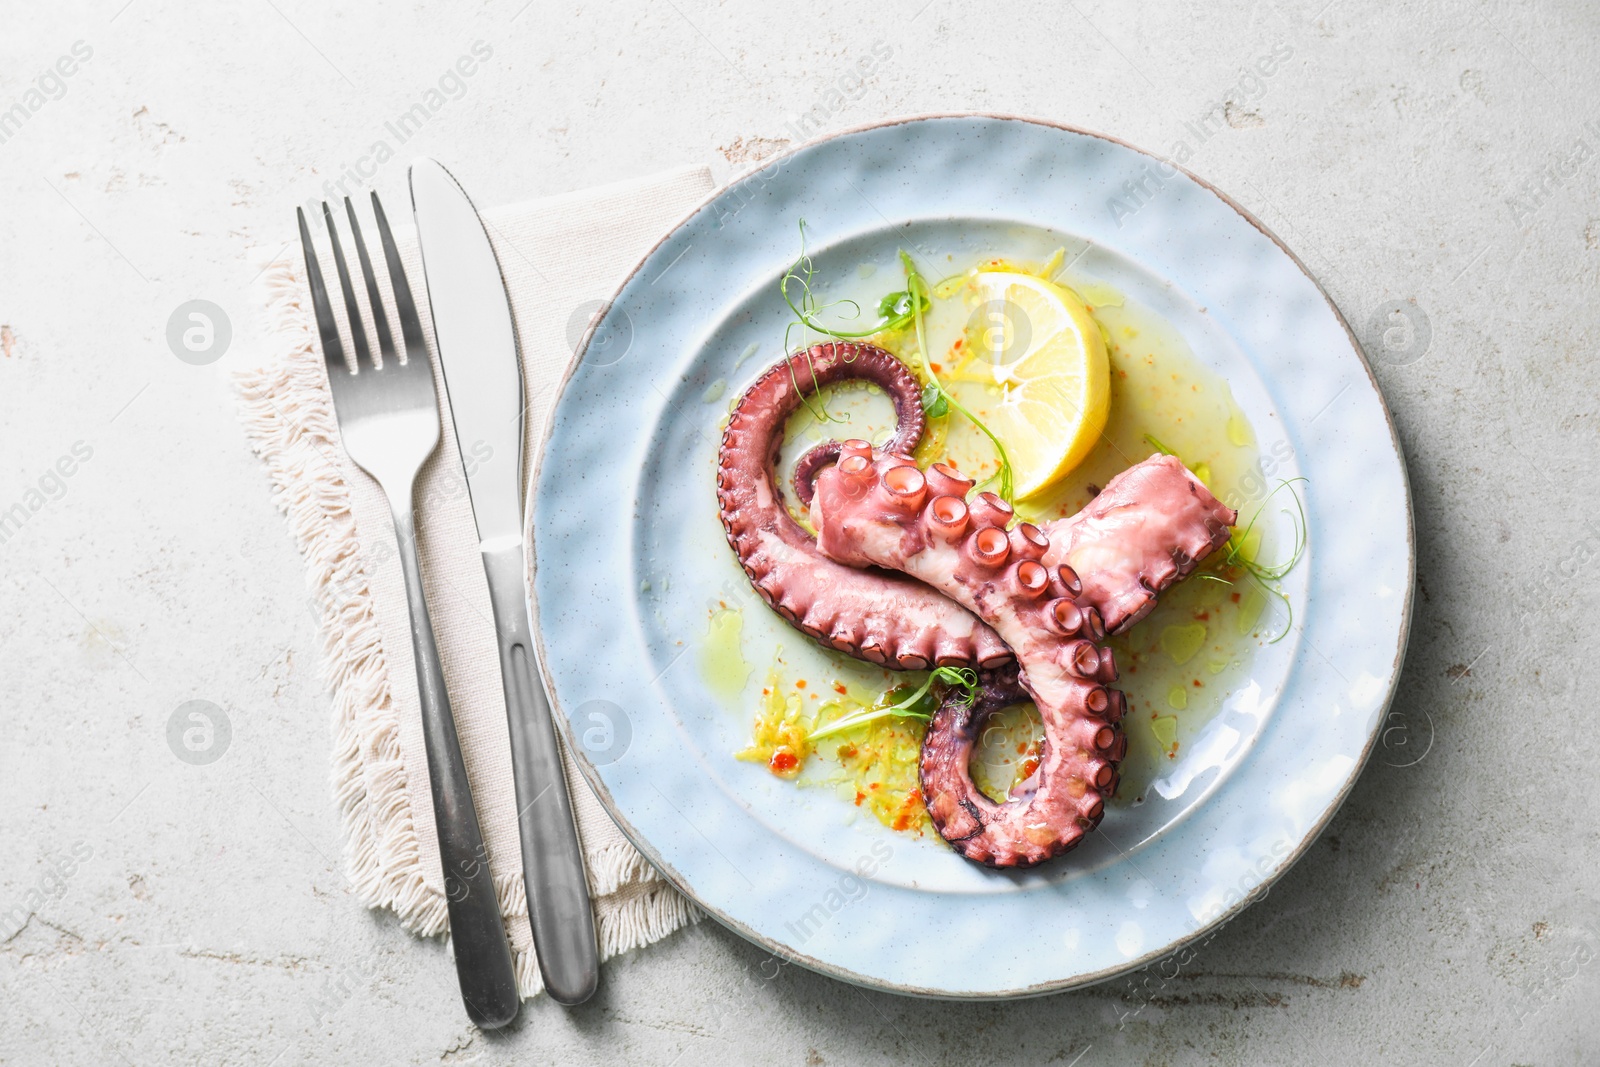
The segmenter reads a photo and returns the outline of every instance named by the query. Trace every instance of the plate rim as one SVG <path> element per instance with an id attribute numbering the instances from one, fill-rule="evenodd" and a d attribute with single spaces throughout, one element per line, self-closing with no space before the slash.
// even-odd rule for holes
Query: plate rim
<path id="1" fill-rule="evenodd" d="M 853 125 L 799 143 L 747 167 L 704 196 L 672 223 L 623 275 L 576 345 L 551 399 L 525 489 L 523 525 L 527 565 L 526 592 L 540 676 L 566 750 L 605 811 L 629 841 L 679 894 L 734 933 L 781 959 L 859 987 L 924 999 L 980 1002 L 1028 999 L 1086 988 L 1138 970 L 1215 933 L 1259 899 L 1303 857 L 1345 803 L 1366 768 L 1396 696 L 1411 635 L 1416 577 L 1415 515 L 1408 465 L 1393 415 L 1358 336 L 1319 279 L 1276 233 L 1224 190 L 1180 164 L 1112 134 L 1046 118 L 994 111 L 957 110 L 922 112 Z M 1386 691 L 1364 747 L 1332 801 L 1298 843 L 1247 894 L 1190 933 L 1119 964 L 1067 978 L 1012 989 L 963 992 L 886 981 L 808 956 L 751 928 L 703 900 L 618 809 L 615 800 L 582 746 L 574 742 L 572 721 L 552 685 L 535 588 L 537 561 L 534 504 L 558 409 L 597 330 L 612 307 L 659 249 L 710 204 L 772 167 L 815 146 L 870 131 L 945 119 L 982 119 L 1031 125 L 1106 141 L 1173 168 L 1215 196 L 1272 242 L 1311 284 L 1346 335 L 1380 407 L 1398 465 L 1405 510 L 1406 579 L 1397 645 L 1386 683 Z"/>

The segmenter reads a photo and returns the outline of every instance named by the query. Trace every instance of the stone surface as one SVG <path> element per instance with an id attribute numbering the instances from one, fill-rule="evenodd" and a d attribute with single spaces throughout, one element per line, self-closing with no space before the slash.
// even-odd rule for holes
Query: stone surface
<path id="1" fill-rule="evenodd" d="M 1580 1063 L 1600 1044 L 1600 923 L 1590 879 L 1600 857 L 1600 800 L 1590 787 L 1600 531 L 1595 524 L 1596 283 L 1600 278 L 1600 75 L 1591 58 L 1600 10 L 1575 0 L 1534 5 L 1318 0 L 1297 3 L 960 5 L 947 0 L 813 5 L 780 18 L 769 5 L 679 0 L 588 5 L 331 5 L 292 0 L 226 5 L 106 1 L 6 6 L 0 42 L 0 109 L 25 101 L 0 145 L 0 508 L 43 501 L 0 546 L 0 672 L 6 694 L 0 764 L 0 1063 L 1077 1063 Z M 1310 854 L 1262 901 L 1190 957 L 1093 990 L 1014 1005 L 937 1005 L 860 991 L 776 962 L 710 924 L 608 965 L 599 996 L 575 1012 L 536 1002 L 508 1034 L 475 1034 L 458 1009 L 447 952 L 358 907 L 344 886 L 327 775 L 327 719 L 309 603 L 294 548 L 231 411 L 224 375 L 261 344 L 246 249 L 289 241 L 292 208 L 357 166 L 390 198 L 403 197 L 404 161 L 419 153 L 447 159 L 483 203 L 499 203 L 709 159 L 725 174 L 796 137 L 910 112 L 971 108 L 1043 115 L 1178 155 L 1274 227 L 1316 273 L 1367 343 L 1408 455 L 1416 508 L 1419 586 L 1413 637 L 1386 744 Z M 215 302 L 232 322 L 231 348 L 209 366 L 181 362 L 167 345 L 169 315 L 195 298 Z M 208 700 L 232 726 L 226 752 L 209 765 L 178 760 L 167 736 L 175 710 Z M 403 145 L 387 124 L 421 100 L 479 40 L 493 51 Z M 1383 313 L 1396 300 L 1430 333 L 1425 348 Z M 890 52 L 859 85 L 850 72 L 876 45 Z M 89 57 L 25 96 L 75 46 Z M 1263 78 L 1243 70 L 1275 49 L 1292 53 Z M 396 158 L 369 167 L 378 143 Z"/>

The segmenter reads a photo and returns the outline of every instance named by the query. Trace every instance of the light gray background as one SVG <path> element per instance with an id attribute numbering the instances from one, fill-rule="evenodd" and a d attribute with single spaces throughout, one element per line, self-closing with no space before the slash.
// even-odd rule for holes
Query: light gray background
<path id="1" fill-rule="evenodd" d="M 4 4 L 0 32 L 0 110 L 80 40 L 94 53 L 0 148 L 0 511 L 18 502 L 80 440 L 94 452 L 1 547 L 0 912 L 37 912 L 0 946 L 0 1061 L 8 1063 L 1078 1063 L 1579 1064 L 1600 1041 L 1593 728 L 1597 567 L 1594 325 L 1600 257 L 1600 71 L 1592 60 L 1600 11 L 1587 4 L 1309 2 L 974 4 L 929 0 L 784 5 L 687 0 L 386 6 L 384 13 L 302 0 Z M 420 153 L 445 159 L 485 205 L 708 160 L 724 175 L 807 120 L 814 133 L 910 112 L 976 108 L 1031 114 L 1100 129 L 1161 152 L 1190 144 L 1189 166 L 1257 213 L 1307 262 L 1366 341 L 1408 457 L 1416 507 L 1419 588 L 1411 647 L 1385 744 L 1313 851 L 1264 899 L 1189 958 L 1089 991 L 1012 1005 L 938 1005 L 865 992 L 782 965 L 709 923 L 607 965 L 598 997 L 574 1012 L 540 1000 L 504 1035 L 477 1034 L 459 1010 L 446 951 L 359 907 L 342 880 L 312 611 L 293 544 L 235 420 L 225 378 L 261 343 L 247 249 L 289 240 L 293 209 L 384 139 L 397 151 L 373 183 L 404 204 L 404 161 Z M 189 299 L 214 300 L 232 320 L 232 348 L 209 367 L 180 362 L 166 344 L 168 315 Z M 168 747 L 168 717 L 197 698 L 224 709 L 233 737 L 219 761 L 192 766 Z M 386 128 L 480 39 L 493 55 L 403 147 Z M 1268 79 L 1241 80 L 1242 68 L 1283 45 L 1293 56 Z M 859 87 L 846 77 L 878 41 L 893 51 Z M 1431 335 L 1425 347 L 1384 309 L 1397 300 Z M 1204 140 L 1187 128 L 1227 99 Z"/>

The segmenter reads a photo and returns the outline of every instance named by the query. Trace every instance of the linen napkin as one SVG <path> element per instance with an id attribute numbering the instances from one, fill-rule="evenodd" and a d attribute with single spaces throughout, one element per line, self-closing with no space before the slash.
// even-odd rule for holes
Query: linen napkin
<path id="1" fill-rule="evenodd" d="M 297 241 L 264 269 L 257 296 L 270 325 L 271 349 L 233 381 L 248 437 L 268 468 L 276 502 L 286 514 L 306 564 L 312 611 L 320 626 L 325 675 L 333 700 L 333 786 L 344 829 L 346 873 L 355 893 L 368 907 L 392 909 L 405 928 L 423 936 L 445 932 L 448 922 L 423 743 L 405 593 L 388 505 L 380 489 L 342 450 Z M 714 188 L 709 169 L 698 167 L 483 212 L 506 281 L 521 343 L 527 407 L 528 467 L 560 381 L 588 319 L 655 240 Z M 416 487 L 418 546 L 435 635 L 524 998 L 542 989 L 527 916 L 505 707 L 489 599 L 453 426 L 445 407 L 440 447 L 423 469 Z M 620 834 L 564 751 L 567 778 L 596 906 L 602 959 L 651 943 L 700 916 Z M 408 226 L 395 233 L 431 351 L 433 336 L 415 230 Z M 391 197 L 390 218 L 404 218 L 402 201 Z M 373 229 L 365 234 L 384 275 Z"/>

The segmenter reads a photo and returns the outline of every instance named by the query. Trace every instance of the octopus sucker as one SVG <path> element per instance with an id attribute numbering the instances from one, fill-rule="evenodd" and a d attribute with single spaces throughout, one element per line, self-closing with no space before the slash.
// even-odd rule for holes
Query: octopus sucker
<path id="1" fill-rule="evenodd" d="M 860 379 L 882 388 L 895 407 L 896 429 L 880 451 L 908 460 L 925 431 L 920 384 L 908 368 L 888 352 L 866 343 L 824 342 L 771 367 L 737 400 L 718 451 L 717 488 L 720 516 L 730 546 L 761 597 L 793 625 L 826 646 L 884 666 L 908 669 L 935 663 L 997 665 L 1011 661 L 1011 651 L 991 628 L 975 620 L 967 610 L 927 585 L 899 573 L 854 571 L 826 558 L 788 510 L 774 472 L 786 422 L 810 394 L 839 381 Z M 815 479 L 824 470 L 859 476 L 875 454 L 869 442 L 857 441 L 820 443 L 797 463 L 794 492 L 803 505 L 810 500 Z M 807 627 L 804 612 L 796 613 L 786 592 L 807 590 L 809 609 L 834 617 L 831 628 Z M 919 495 L 908 473 L 902 504 Z M 972 484 L 954 474 L 933 485 Z"/>
<path id="2" fill-rule="evenodd" d="M 926 636 L 912 632 L 903 632 L 898 635 L 893 657 L 896 664 L 905 670 L 924 670 L 931 664 L 932 646 Z"/>
<path id="3" fill-rule="evenodd" d="M 864 575 L 867 567 L 897 571 L 927 584 L 971 612 L 1002 638 L 1016 659 L 1013 665 L 983 672 L 970 705 L 952 692 L 942 701 L 925 734 L 919 768 L 920 787 L 935 827 L 952 848 L 974 862 L 1001 868 L 1033 866 L 1072 849 L 1098 824 L 1118 783 L 1118 766 L 1127 748 L 1121 725 L 1127 698 L 1112 686 L 1118 677 L 1114 654 L 1102 644 L 1107 632 L 1132 625 L 1138 611 L 1222 544 L 1235 518 L 1173 457 L 1153 457 L 1113 479 L 1079 515 L 1040 527 L 1017 524 L 1009 504 L 989 493 L 967 503 L 946 492 L 948 471 L 922 472 L 904 455 L 884 448 L 865 456 L 858 449 L 816 475 L 809 515 L 821 554 Z M 981 725 L 995 710 L 1031 699 L 1045 724 L 1038 769 L 1002 803 L 985 796 L 972 781 L 969 762 Z M 879 653 L 882 647 L 875 637 L 861 642 L 862 652 Z"/>
<path id="4" fill-rule="evenodd" d="M 825 601 L 819 598 L 814 600 L 802 618 L 800 626 L 808 635 L 820 641 L 827 640 L 834 630 L 836 615 Z"/>

